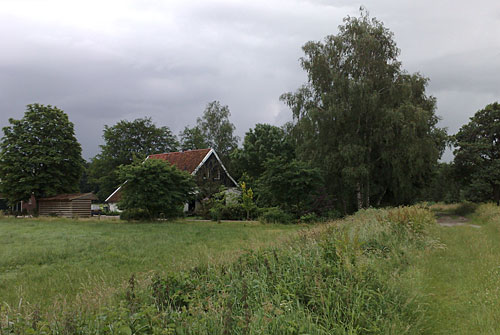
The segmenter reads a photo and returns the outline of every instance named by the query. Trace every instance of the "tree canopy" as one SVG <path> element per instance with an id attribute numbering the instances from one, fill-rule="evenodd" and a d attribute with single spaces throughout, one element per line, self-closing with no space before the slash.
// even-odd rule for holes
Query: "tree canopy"
<path id="1" fill-rule="evenodd" d="M 286 161 L 295 158 L 295 149 L 290 137 L 283 128 L 266 124 L 256 124 L 254 128 L 249 130 L 246 134 L 244 139 L 242 148 L 234 151 L 232 155 L 233 164 L 241 173 L 245 173 L 250 177 L 255 180 L 261 176 L 265 170 L 265 162 L 269 159 L 273 159 L 281 157 Z"/>
<path id="2" fill-rule="evenodd" d="M 89 168 L 89 174 L 92 182 L 99 186 L 98 196 L 103 200 L 113 192 L 119 184 L 118 174 L 116 170 L 118 166 L 130 164 L 136 159 L 142 160 L 151 154 L 162 153 L 176 151 L 179 145 L 175 136 L 167 126 L 158 127 L 152 122 L 151 118 L 140 118 L 132 121 L 123 120 L 112 126 L 105 126 L 103 133 L 104 145 L 101 145 L 101 153 L 94 157 Z"/>
<path id="3" fill-rule="evenodd" d="M 75 136 L 73 123 L 69 121 L 67 114 L 63 111 L 50 105 L 45 106 L 37 103 L 28 105 L 23 118 L 19 120 L 9 119 L 10 125 L 3 128 L 4 135 L 0 147 L 0 192 L 5 195 L 11 204 L 29 199 L 32 193 L 37 197 L 51 196 L 56 194 L 74 192 L 78 190 L 78 184 L 83 168 L 83 160 L 81 154 L 81 147 Z"/>
<path id="4" fill-rule="evenodd" d="M 479 201 L 494 199 L 498 205 L 500 202 L 500 104 L 496 102 L 486 106 L 485 108 L 475 113 L 468 124 L 464 125 L 454 137 L 456 146 L 454 162 L 458 169 L 461 178 L 466 185 L 466 189 L 467 195 L 470 200 Z"/>
<path id="5" fill-rule="evenodd" d="M 444 149 L 445 131 L 436 126 L 439 119 L 435 114 L 435 99 L 426 95 L 425 90 L 428 80 L 419 74 L 409 74 L 402 70 L 398 59 L 399 51 L 393 39 L 393 34 L 379 21 L 371 18 L 363 10 L 360 17 L 347 17 L 339 28 L 339 34 L 327 36 L 323 42 L 307 42 L 303 48 L 305 55 L 300 62 L 308 77 L 308 82 L 294 93 L 286 93 L 281 97 L 292 110 L 295 123 L 294 132 L 297 145 L 298 158 L 309 161 L 322 170 L 329 194 L 335 194 L 346 211 L 382 203 L 399 204 L 411 202 L 418 192 L 417 188 L 424 184 L 435 166 Z"/>
<path id="6" fill-rule="evenodd" d="M 213 101 L 208 103 L 202 116 L 197 119 L 197 127 L 201 132 L 208 146 L 214 149 L 223 160 L 227 159 L 229 155 L 238 145 L 239 138 L 233 134 L 236 127 L 230 122 L 229 118 L 231 114 L 227 105 L 221 105 L 219 101 Z"/>
<path id="7" fill-rule="evenodd" d="M 323 180 L 319 169 L 311 167 L 308 163 L 297 160 L 287 160 L 282 157 L 272 159 L 268 159 L 265 164 L 265 170 L 261 177 L 257 180 L 258 188 L 258 203 L 263 207 L 278 206 L 299 216 L 306 212 L 314 197 L 323 184 Z"/>
<path id="8" fill-rule="evenodd" d="M 205 135 L 200 128 L 196 126 L 192 128 L 186 126 L 183 131 L 179 133 L 180 142 L 180 146 L 182 150 L 186 150 L 205 149 L 211 146 L 207 143 Z"/>
<path id="9" fill-rule="evenodd" d="M 125 183 L 122 186 L 122 198 L 118 205 L 123 210 L 140 209 L 146 211 L 148 218 L 154 219 L 162 216 L 169 217 L 179 215 L 182 211 L 183 206 L 193 195 L 195 188 L 195 183 L 191 175 L 162 160 L 149 159 L 144 162 L 120 166 L 118 173 L 120 180 Z"/>

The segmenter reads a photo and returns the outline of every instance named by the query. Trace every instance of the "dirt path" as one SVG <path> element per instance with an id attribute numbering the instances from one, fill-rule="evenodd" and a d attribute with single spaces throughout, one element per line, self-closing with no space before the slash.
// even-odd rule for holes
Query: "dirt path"
<path id="1" fill-rule="evenodd" d="M 469 226 L 475 228 L 480 228 L 480 226 L 479 225 L 469 224 L 469 220 L 465 217 L 461 216 L 453 216 L 436 214 L 437 218 L 437 223 L 442 226 L 448 227 L 461 226 Z"/>

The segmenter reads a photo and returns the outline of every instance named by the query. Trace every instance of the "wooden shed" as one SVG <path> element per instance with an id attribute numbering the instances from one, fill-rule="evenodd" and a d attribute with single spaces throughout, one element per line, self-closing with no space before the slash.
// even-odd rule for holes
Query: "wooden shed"
<path id="1" fill-rule="evenodd" d="M 39 215 L 45 216 L 52 215 L 68 217 L 91 217 L 91 204 L 92 200 L 97 200 L 96 194 L 90 193 L 78 193 L 76 194 L 62 194 L 52 197 L 38 199 L 38 207 Z"/>

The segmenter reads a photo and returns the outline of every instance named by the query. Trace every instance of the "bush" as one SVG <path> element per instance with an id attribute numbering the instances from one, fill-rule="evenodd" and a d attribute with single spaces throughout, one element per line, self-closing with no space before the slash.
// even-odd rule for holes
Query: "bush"
<path id="1" fill-rule="evenodd" d="M 217 204 L 212 207 L 209 211 L 211 219 L 215 221 L 218 220 L 246 220 L 246 211 L 242 203 L 228 203 L 226 204 Z M 250 219 L 257 217 L 257 209 L 255 208 L 250 211 Z"/>
<path id="2" fill-rule="evenodd" d="M 134 220 L 141 221 L 146 221 L 151 219 L 151 217 L 148 211 L 144 209 L 137 208 L 133 208 L 131 209 L 127 209 L 120 213 L 120 219 L 123 220 L 130 221 Z"/>
<path id="3" fill-rule="evenodd" d="M 342 218 L 342 215 L 338 210 L 334 209 L 330 209 L 332 210 L 328 210 L 323 216 L 325 219 L 330 220 L 336 220 Z"/>
<path id="4" fill-rule="evenodd" d="M 264 223 L 276 223 L 287 224 L 292 223 L 293 219 L 293 216 L 277 207 L 273 207 L 269 208 L 265 208 L 261 209 L 261 212 L 258 220 Z"/>
<path id="5" fill-rule="evenodd" d="M 469 202 L 461 202 L 454 211 L 454 214 L 458 215 L 463 216 L 474 213 L 478 207 L 479 206 L 475 203 Z"/>
<path id="6" fill-rule="evenodd" d="M 305 214 L 300 217 L 300 222 L 303 223 L 308 224 L 317 222 L 321 220 L 315 213 L 307 213 L 309 214 Z"/>

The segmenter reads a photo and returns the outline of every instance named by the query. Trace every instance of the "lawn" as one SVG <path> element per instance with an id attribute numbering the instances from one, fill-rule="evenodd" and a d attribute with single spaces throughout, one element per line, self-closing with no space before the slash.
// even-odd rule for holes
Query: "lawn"
<path id="1" fill-rule="evenodd" d="M 0 218 L 0 304 L 6 303 L 11 307 L 30 304 L 44 310 L 49 306 L 55 310 L 54 306 L 78 302 L 94 307 L 101 304 L 111 297 L 116 289 L 125 285 L 132 274 L 140 281 L 152 272 L 165 273 L 169 271 L 186 270 L 196 266 L 232 261 L 245 250 L 259 248 L 277 243 L 302 227 L 295 225 L 264 225 L 257 222 L 198 222 L 185 220 L 159 223 L 129 223 L 109 221 L 57 219 L 53 218 L 31 219 Z"/>

